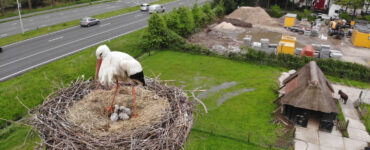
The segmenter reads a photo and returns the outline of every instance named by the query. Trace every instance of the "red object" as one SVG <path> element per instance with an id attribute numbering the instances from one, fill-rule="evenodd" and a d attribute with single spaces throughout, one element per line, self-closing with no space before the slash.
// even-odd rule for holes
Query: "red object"
<path id="1" fill-rule="evenodd" d="M 306 45 L 308 46 L 305 46 L 300 54 L 300 57 L 304 56 L 302 55 L 307 56 L 314 57 L 314 50 L 312 46 L 310 45 Z"/>
<path id="2" fill-rule="evenodd" d="M 315 0 L 315 9 L 320 10 L 326 9 L 325 8 L 325 0 Z"/>

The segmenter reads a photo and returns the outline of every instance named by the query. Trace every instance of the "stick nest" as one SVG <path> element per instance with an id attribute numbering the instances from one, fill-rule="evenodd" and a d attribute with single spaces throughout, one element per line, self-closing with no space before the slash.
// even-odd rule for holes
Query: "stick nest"
<path id="1" fill-rule="evenodd" d="M 68 118 L 69 109 L 76 103 L 95 90 L 96 84 L 91 80 L 84 81 L 83 79 L 78 79 L 68 87 L 60 90 L 48 96 L 43 104 L 31 111 L 34 114 L 30 121 L 33 126 L 37 129 L 42 140 L 40 148 L 44 146 L 48 149 L 141 149 L 179 149 L 184 147 L 185 143 L 193 124 L 193 104 L 188 100 L 188 96 L 179 88 L 160 84 L 159 80 L 147 78 L 145 90 L 153 91 L 157 95 L 164 99 L 168 100 L 169 108 L 164 112 L 161 120 L 157 121 L 153 124 L 144 128 L 138 128 L 128 134 L 124 132 L 117 132 L 113 134 L 101 135 L 89 131 L 85 128 L 75 123 Z"/>

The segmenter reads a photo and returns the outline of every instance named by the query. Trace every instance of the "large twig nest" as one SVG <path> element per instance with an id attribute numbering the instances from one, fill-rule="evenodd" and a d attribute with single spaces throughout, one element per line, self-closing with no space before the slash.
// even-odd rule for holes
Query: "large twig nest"
<path id="1" fill-rule="evenodd" d="M 146 79 L 147 86 L 139 89 L 138 95 L 143 97 L 152 100 L 148 102 L 137 102 L 147 106 L 154 104 L 159 106 L 151 108 L 138 106 L 139 118 L 135 119 L 140 125 L 134 128 L 130 125 L 134 119 L 127 122 L 121 122 L 113 123 L 103 119 L 100 125 L 83 124 L 83 119 L 93 120 L 85 114 L 80 117 L 77 115 L 79 111 L 83 111 L 82 107 L 89 109 L 88 105 L 95 105 L 97 111 L 94 115 L 104 112 L 99 112 L 100 108 L 96 107 L 100 104 L 105 104 L 105 102 L 95 104 L 97 95 L 109 95 L 110 91 L 96 91 L 94 82 L 90 80 L 86 81 L 79 79 L 69 87 L 62 89 L 53 95 L 48 97 L 43 104 L 32 111 L 34 115 L 31 122 L 39 132 L 42 140 L 41 145 L 51 149 L 148 149 L 179 149 L 183 147 L 189 134 L 193 124 L 193 104 L 188 100 L 188 96 L 179 88 L 160 84 L 158 80 L 154 79 Z M 145 108 L 150 109 L 157 112 L 149 120 L 145 120 Z M 130 98 L 118 101 L 118 103 L 131 107 L 129 103 Z M 130 91 L 128 87 L 123 87 L 120 94 L 128 94 Z M 146 122 L 140 124 L 140 115 L 144 116 L 141 121 Z M 115 128 L 123 125 L 128 126 L 125 128 Z M 93 117 L 94 112 L 90 112 Z M 114 126 L 113 129 L 108 126 Z"/>

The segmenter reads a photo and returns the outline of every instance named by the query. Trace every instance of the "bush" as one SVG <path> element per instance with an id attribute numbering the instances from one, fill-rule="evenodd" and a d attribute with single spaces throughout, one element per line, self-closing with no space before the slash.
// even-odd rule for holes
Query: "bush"
<path id="1" fill-rule="evenodd" d="M 179 30 L 180 22 L 178 13 L 176 13 L 177 9 L 174 9 L 173 12 L 167 13 L 164 15 L 163 16 L 164 19 L 168 28 L 168 29 L 172 30 L 177 33 L 179 33 Z"/>
<path id="2" fill-rule="evenodd" d="M 179 31 L 177 33 L 183 37 L 187 37 L 188 36 L 192 33 L 195 28 L 194 20 L 192 14 L 191 10 L 187 7 L 179 7 L 176 12 L 178 14 L 179 18 L 179 22 L 180 22 L 178 27 Z"/>
<path id="3" fill-rule="evenodd" d="M 348 22 L 352 21 L 351 20 L 351 15 L 350 17 L 349 13 L 345 12 L 343 12 L 339 14 L 339 17 L 346 20 Z"/>
<path id="4" fill-rule="evenodd" d="M 218 6 L 217 4 L 213 10 L 215 14 L 217 17 L 221 17 L 225 15 L 225 9 L 223 0 L 220 0 L 218 4 Z"/>
<path id="5" fill-rule="evenodd" d="M 216 16 L 211 7 L 211 4 L 210 3 L 206 3 L 206 4 L 202 6 L 202 10 L 205 15 L 204 19 L 206 24 L 208 24 L 215 20 L 216 18 Z"/>
<path id="6" fill-rule="evenodd" d="M 148 21 L 148 30 L 143 37 L 143 41 L 144 43 L 143 45 L 145 49 L 156 49 L 165 48 L 169 46 L 168 41 L 169 41 L 168 36 L 168 29 L 163 18 L 157 14 L 152 14 Z"/>
<path id="7" fill-rule="evenodd" d="M 205 20 L 204 19 L 205 15 L 201 9 L 199 7 L 197 3 L 198 2 L 196 2 L 193 7 L 192 10 L 193 18 L 195 25 L 196 28 L 200 28 L 201 27 L 205 24 Z"/>
<path id="8" fill-rule="evenodd" d="M 273 5 L 271 8 L 271 13 L 270 14 L 272 17 L 279 18 L 283 15 L 282 12 L 281 7 L 280 9 L 279 5 Z"/>
<path id="9" fill-rule="evenodd" d="M 370 21 L 370 15 L 366 15 L 368 16 L 365 16 L 365 19 L 368 21 Z"/>

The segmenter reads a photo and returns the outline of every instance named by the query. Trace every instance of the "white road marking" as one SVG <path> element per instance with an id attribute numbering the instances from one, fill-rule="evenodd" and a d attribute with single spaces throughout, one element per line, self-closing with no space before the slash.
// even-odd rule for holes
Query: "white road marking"
<path id="1" fill-rule="evenodd" d="M 0 37 L 4 37 L 8 35 L 6 34 L 1 34 Z"/>
<path id="2" fill-rule="evenodd" d="M 112 23 L 108 23 L 100 25 L 100 27 L 103 27 L 111 24 Z"/>
<path id="3" fill-rule="evenodd" d="M 50 42 L 61 39 L 65 36 L 63 36 L 49 40 L 48 41 Z"/>
<path id="4" fill-rule="evenodd" d="M 100 34 L 104 34 L 104 33 L 124 27 L 134 24 L 138 22 L 146 20 L 148 18 L 143 18 L 145 19 L 141 19 L 134 22 L 114 28 L 108 30 L 95 34 L 89 36 L 76 40 L 60 45 L 46 50 L 35 53 L 31 55 L 29 55 L 25 57 L 12 61 L 2 65 L 0 67 L 1 68 L 10 64 L 26 59 L 30 57 L 50 51 L 54 49 L 56 49 L 64 46 L 67 45 L 86 39 L 96 36 Z"/>
<path id="5" fill-rule="evenodd" d="M 51 59 L 41 63 L 35 65 L 22 70 L 15 73 L 9 75 L 2 78 L 0 78 L 0 81 L 3 81 L 16 75 L 27 71 L 35 68 L 40 66 L 51 62 L 67 56 L 78 52 L 90 47 L 100 44 L 106 41 L 108 41 L 112 39 L 116 38 L 120 36 L 122 36 L 126 34 L 128 34 L 132 32 L 137 31 L 135 30 L 127 32 L 126 32 L 122 34 L 118 35 L 108 39 L 95 43 L 84 47 L 68 53 Z"/>
<path id="6" fill-rule="evenodd" d="M 12 25 L 17 25 L 17 23 L 13 23 Z"/>
<path id="7" fill-rule="evenodd" d="M 40 28 L 47 26 L 48 25 L 41 25 Z"/>

